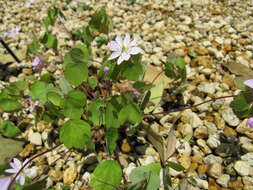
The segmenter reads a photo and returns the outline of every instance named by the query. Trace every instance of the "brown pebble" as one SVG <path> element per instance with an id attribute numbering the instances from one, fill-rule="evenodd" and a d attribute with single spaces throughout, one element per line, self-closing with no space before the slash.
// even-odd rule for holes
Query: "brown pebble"
<path id="1" fill-rule="evenodd" d="M 128 142 L 127 139 L 124 139 L 122 143 L 121 148 L 122 151 L 127 153 L 131 151 L 131 147 Z"/>
<path id="2" fill-rule="evenodd" d="M 22 71 L 23 74 L 30 75 L 32 74 L 32 70 L 28 68 L 23 68 Z"/>
<path id="3" fill-rule="evenodd" d="M 201 164 L 203 160 L 202 156 L 200 155 L 202 154 L 197 154 L 193 156 L 192 157 L 192 162 Z"/>
<path id="4" fill-rule="evenodd" d="M 231 181 L 229 181 L 228 186 L 230 190 L 243 190 L 243 185 L 240 177 L 238 177 L 237 180 Z"/>
<path id="5" fill-rule="evenodd" d="M 61 181 L 63 177 L 63 175 L 61 171 L 57 170 L 50 170 L 48 174 L 49 177 L 54 181 Z"/>
<path id="6" fill-rule="evenodd" d="M 22 157 L 26 157 L 30 155 L 34 150 L 34 145 L 30 144 L 27 144 L 20 154 L 18 154 Z"/>
<path id="7" fill-rule="evenodd" d="M 210 166 L 206 164 L 204 165 L 200 165 L 197 170 L 199 175 L 204 174 L 206 173 Z"/>
<path id="8" fill-rule="evenodd" d="M 235 130 L 227 126 L 224 128 L 224 134 L 228 137 L 232 136 L 236 136 L 236 134 L 237 134 Z"/>

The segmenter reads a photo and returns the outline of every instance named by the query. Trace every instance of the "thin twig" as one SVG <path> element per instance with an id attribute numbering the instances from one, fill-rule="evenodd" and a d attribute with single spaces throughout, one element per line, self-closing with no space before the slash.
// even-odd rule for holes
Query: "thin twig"
<path id="1" fill-rule="evenodd" d="M 152 85 L 157 79 L 164 71 L 163 70 L 159 72 L 154 78 L 151 83 Z"/>
<path id="2" fill-rule="evenodd" d="M 12 179 L 7 189 L 7 190 L 11 190 L 10 189 L 15 180 L 25 167 L 30 164 L 30 162 L 38 157 L 42 156 L 42 155 L 47 153 L 55 149 L 61 145 L 63 144 L 58 144 L 60 145 L 57 145 L 54 147 L 48 150 L 38 154 L 34 156 L 27 162 L 23 165 Z"/>
<path id="3" fill-rule="evenodd" d="M 221 99 L 230 98 L 236 97 L 238 95 L 228 95 L 230 96 L 225 96 L 214 98 L 211 99 L 197 104 L 188 106 L 175 109 L 174 109 L 167 111 L 160 112 L 149 114 L 143 114 L 146 115 L 156 115 L 163 114 L 167 114 L 175 112 L 183 111 L 187 109 L 191 109 L 195 107 L 197 107 L 203 104 L 214 101 Z"/>
<path id="4" fill-rule="evenodd" d="M 4 40 L 0 37 L 0 41 L 1 43 L 8 52 L 9 53 L 10 53 L 13 58 L 19 63 L 21 63 L 21 62 L 17 56 L 15 54 L 10 48 L 8 45 L 9 44 L 6 44 Z"/>

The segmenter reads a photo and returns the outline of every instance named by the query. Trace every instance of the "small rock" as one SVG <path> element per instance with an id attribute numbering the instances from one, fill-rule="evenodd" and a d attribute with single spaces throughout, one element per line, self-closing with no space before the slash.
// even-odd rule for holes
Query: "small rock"
<path id="1" fill-rule="evenodd" d="M 197 170 L 199 175 L 206 174 L 208 169 L 209 169 L 209 165 L 207 164 L 202 165 L 204 164 L 200 165 L 199 166 Z"/>
<path id="2" fill-rule="evenodd" d="M 190 110 L 186 110 L 182 112 L 182 116 L 181 119 L 184 123 L 188 123 L 193 127 L 191 128 L 196 128 L 202 126 L 203 126 L 203 122 L 196 113 L 195 113 Z"/>
<path id="3" fill-rule="evenodd" d="M 194 137 L 198 139 L 207 138 L 208 136 L 208 131 L 206 127 L 204 126 L 200 126 L 202 127 L 197 127 L 199 128 L 195 129 L 194 133 Z"/>
<path id="4" fill-rule="evenodd" d="M 203 180 L 198 177 L 194 177 L 195 181 L 196 181 L 196 185 L 200 188 L 204 189 L 208 189 L 208 182 L 205 180 Z"/>
<path id="5" fill-rule="evenodd" d="M 178 160 L 179 163 L 187 170 L 188 170 L 191 164 L 191 157 L 187 156 L 189 155 L 181 154 Z"/>
<path id="6" fill-rule="evenodd" d="M 227 186 L 228 188 L 228 183 L 230 180 L 230 176 L 226 174 L 224 174 L 220 176 L 219 177 L 216 181 L 217 183 L 226 188 Z"/>
<path id="7" fill-rule="evenodd" d="M 190 156 L 192 151 L 191 148 L 190 144 L 188 143 L 190 142 L 183 142 L 183 143 L 179 141 L 177 141 L 176 145 L 176 149 L 180 154 L 184 154 Z"/>
<path id="8" fill-rule="evenodd" d="M 224 110 L 221 112 L 221 114 L 223 119 L 231 126 L 238 126 L 239 124 L 239 120 L 235 114 L 234 113 L 232 109 L 233 108 L 228 108 Z"/>
<path id="9" fill-rule="evenodd" d="M 242 144 L 242 148 L 243 148 L 249 152 L 253 152 L 253 144 L 249 142 L 245 142 L 247 143 Z"/>
<path id="10" fill-rule="evenodd" d="M 84 158 L 83 165 L 89 165 L 93 164 L 97 162 L 97 157 L 95 153 L 92 153 L 90 154 Z"/>
<path id="11" fill-rule="evenodd" d="M 184 137 L 189 135 L 192 136 L 193 134 L 193 130 L 191 126 L 192 125 L 185 123 L 187 124 L 180 123 L 177 127 L 177 131 L 179 131 Z"/>
<path id="12" fill-rule="evenodd" d="M 76 168 L 69 167 L 71 168 L 66 168 L 68 169 L 64 170 L 63 177 L 63 183 L 67 185 L 71 185 L 74 181 L 77 176 L 77 172 Z"/>
<path id="13" fill-rule="evenodd" d="M 197 154 L 193 156 L 192 157 L 192 162 L 201 164 L 203 161 L 203 156 L 202 158 L 201 154 Z"/>
<path id="14" fill-rule="evenodd" d="M 248 185 L 253 186 L 253 177 L 245 176 L 242 177 L 243 183 L 244 185 Z"/>
<path id="15" fill-rule="evenodd" d="M 204 83 L 206 84 L 201 84 L 196 88 L 201 92 L 203 92 L 209 94 L 214 94 L 215 92 L 216 84 L 214 83 Z"/>
<path id="16" fill-rule="evenodd" d="M 226 126 L 224 129 L 224 133 L 227 137 L 236 136 L 236 134 L 237 134 L 235 130 L 231 128 Z"/>
<path id="17" fill-rule="evenodd" d="M 57 182 L 62 180 L 63 176 L 62 171 L 56 170 L 50 170 L 48 174 L 48 175 L 52 180 Z"/>
<path id="18" fill-rule="evenodd" d="M 121 148 L 122 151 L 127 153 L 131 151 L 131 147 L 127 140 L 128 139 L 124 139 L 122 143 Z"/>
<path id="19" fill-rule="evenodd" d="M 30 131 L 28 135 L 28 140 L 29 140 L 31 144 L 40 145 L 42 145 L 42 138 L 40 133 L 36 132 L 35 133 Z"/>
<path id="20" fill-rule="evenodd" d="M 26 75 L 31 75 L 32 74 L 32 70 L 28 68 L 24 68 L 22 69 L 22 73 L 24 73 Z"/>
<path id="21" fill-rule="evenodd" d="M 208 146 L 206 144 L 205 140 L 201 139 L 199 139 L 198 138 L 197 143 L 201 148 L 204 152 L 206 154 L 210 154 L 212 152 Z"/>
<path id="22" fill-rule="evenodd" d="M 217 163 L 213 163 L 215 164 L 212 164 L 208 172 L 209 175 L 215 178 L 218 178 L 222 173 L 222 168 L 221 164 Z"/>
<path id="23" fill-rule="evenodd" d="M 229 189 L 232 190 L 243 190 L 243 185 L 240 177 L 238 177 L 237 180 L 231 181 L 229 181 L 228 186 Z"/>
<path id="24" fill-rule="evenodd" d="M 220 144 L 219 136 L 216 134 L 214 135 L 210 135 L 207 141 L 208 146 L 211 148 L 217 148 Z"/>
<path id="25" fill-rule="evenodd" d="M 204 157 L 203 161 L 204 159 L 204 163 L 209 164 L 217 163 L 222 164 L 223 160 L 223 159 L 217 156 L 215 156 L 212 154 L 209 155 L 205 157 Z"/>
<path id="26" fill-rule="evenodd" d="M 239 175 L 244 176 L 253 175 L 253 169 L 250 165 L 248 161 L 237 161 L 234 166 L 234 168 L 237 172 Z"/>
<path id="27" fill-rule="evenodd" d="M 27 144 L 23 150 L 21 150 L 23 151 L 18 154 L 22 157 L 28 157 L 34 150 L 34 145 L 30 144 Z"/>

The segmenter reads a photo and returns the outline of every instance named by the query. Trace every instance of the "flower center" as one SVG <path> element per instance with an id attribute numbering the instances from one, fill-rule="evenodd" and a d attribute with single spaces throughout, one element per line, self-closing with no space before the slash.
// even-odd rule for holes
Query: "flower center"
<path id="1" fill-rule="evenodd" d="M 123 53 L 124 52 L 125 52 L 129 50 L 129 47 L 127 46 L 122 45 L 121 49 Z"/>

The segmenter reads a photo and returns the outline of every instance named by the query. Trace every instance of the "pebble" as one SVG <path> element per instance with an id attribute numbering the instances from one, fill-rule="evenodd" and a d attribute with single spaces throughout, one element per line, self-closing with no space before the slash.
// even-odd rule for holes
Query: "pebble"
<path id="1" fill-rule="evenodd" d="M 194 135 L 193 136 L 198 139 L 207 138 L 208 136 L 208 131 L 206 127 L 205 126 L 201 126 L 201 127 L 196 128 L 194 132 Z"/>
<path id="2" fill-rule="evenodd" d="M 221 157 L 215 156 L 213 154 L 209 154 L 211 155 L 206 155 L 208 156 L 204 157 L 203 161 L 204 159 L 204 163 L 208 164 L 212 164 L 217 163 L 222 164 L 223 160 Z"/>
<path id="3" fill-rule="evenodd" d="M 178 162 L 187 170 L 188 170 L 191 164 L 191 157 L 187 156 L 189 155 L 181 154 L 178 159 Z"/>
<path id="4" fill-rule="evenodd" d="M 222 175 L 222 168 L 221 164 L 217 163 L 214 163 L 214 165 L 213 163 L 208 171 L 208 173 L 211 177 L 218 178 Z"/>
<path id="5" fill-rule="evenodd" d="M 71 185 L 74 181 L 77 176 L 77 172 L 76 168 L 69 167 L 71 168 L 66 168 L 68 169 L 64 170 L 63 175 L 63 181 L 65 185 Z"/>
<path id="6" fill-rule="evenodd" d="M 213 149 L 218 147 L 220 144 L 219 136 L 216 134 L 212 135 L 210 135 L 207 140 L 207 143 L 209 147 Z"/>
<path id="7" fill-rule="evenodd" d="M 216 83 L 204 83 L 206 84 L 201 84 L 196 88 L 201 92 L 203 92 L 209 94 L 214 94 L 215 93 L 215 89 L 217 85 Z"/>
<path id="8" fill-rule="evenodd" d="M 181 120 L 185 123 L 187 123 L 191 125 L 193 127 L 191 128 L 196 128 L 202 126 L 203 126 L 203 122 L 196 113 L 195 113 L 190 110 L 186 110 L 182 112 Z"/>
<path id="9" fill-rule="evenodd" d="M 38 145 L 42 145 L 42 138 L 40 133 L 36 132 L 35 133 L 30 131 L 28 135 L 28 140 L 29 140 L 31 144 Z"/>
<path id="10" fill-rule="evenodd" d="M 239 125 L 239 120 L 235 114 L 234 113 L 232 109 L 233 108 L 228 108 L 224 110 L 221 112 L 222 117 L 228 125 L 233 126 L 234 126 L 234 127 Z"/>
<path id="11" fill-rule="evenodd" d="M 228 183 L 230 180 L 230 176 L 227 174 L 221 174 L 223 175 L 219 176 L 217 180 L 215 181 L 223 187 L 227 188 L 228 187 Z"/>
<path id="12" fill-rule="evenodd" d="M 244 176 L 253 175 L 253 167 L 250 167 L 250 165 L 248 161 L 239 161 L 235 162 L 234 168 L 239 175 Z"/>

